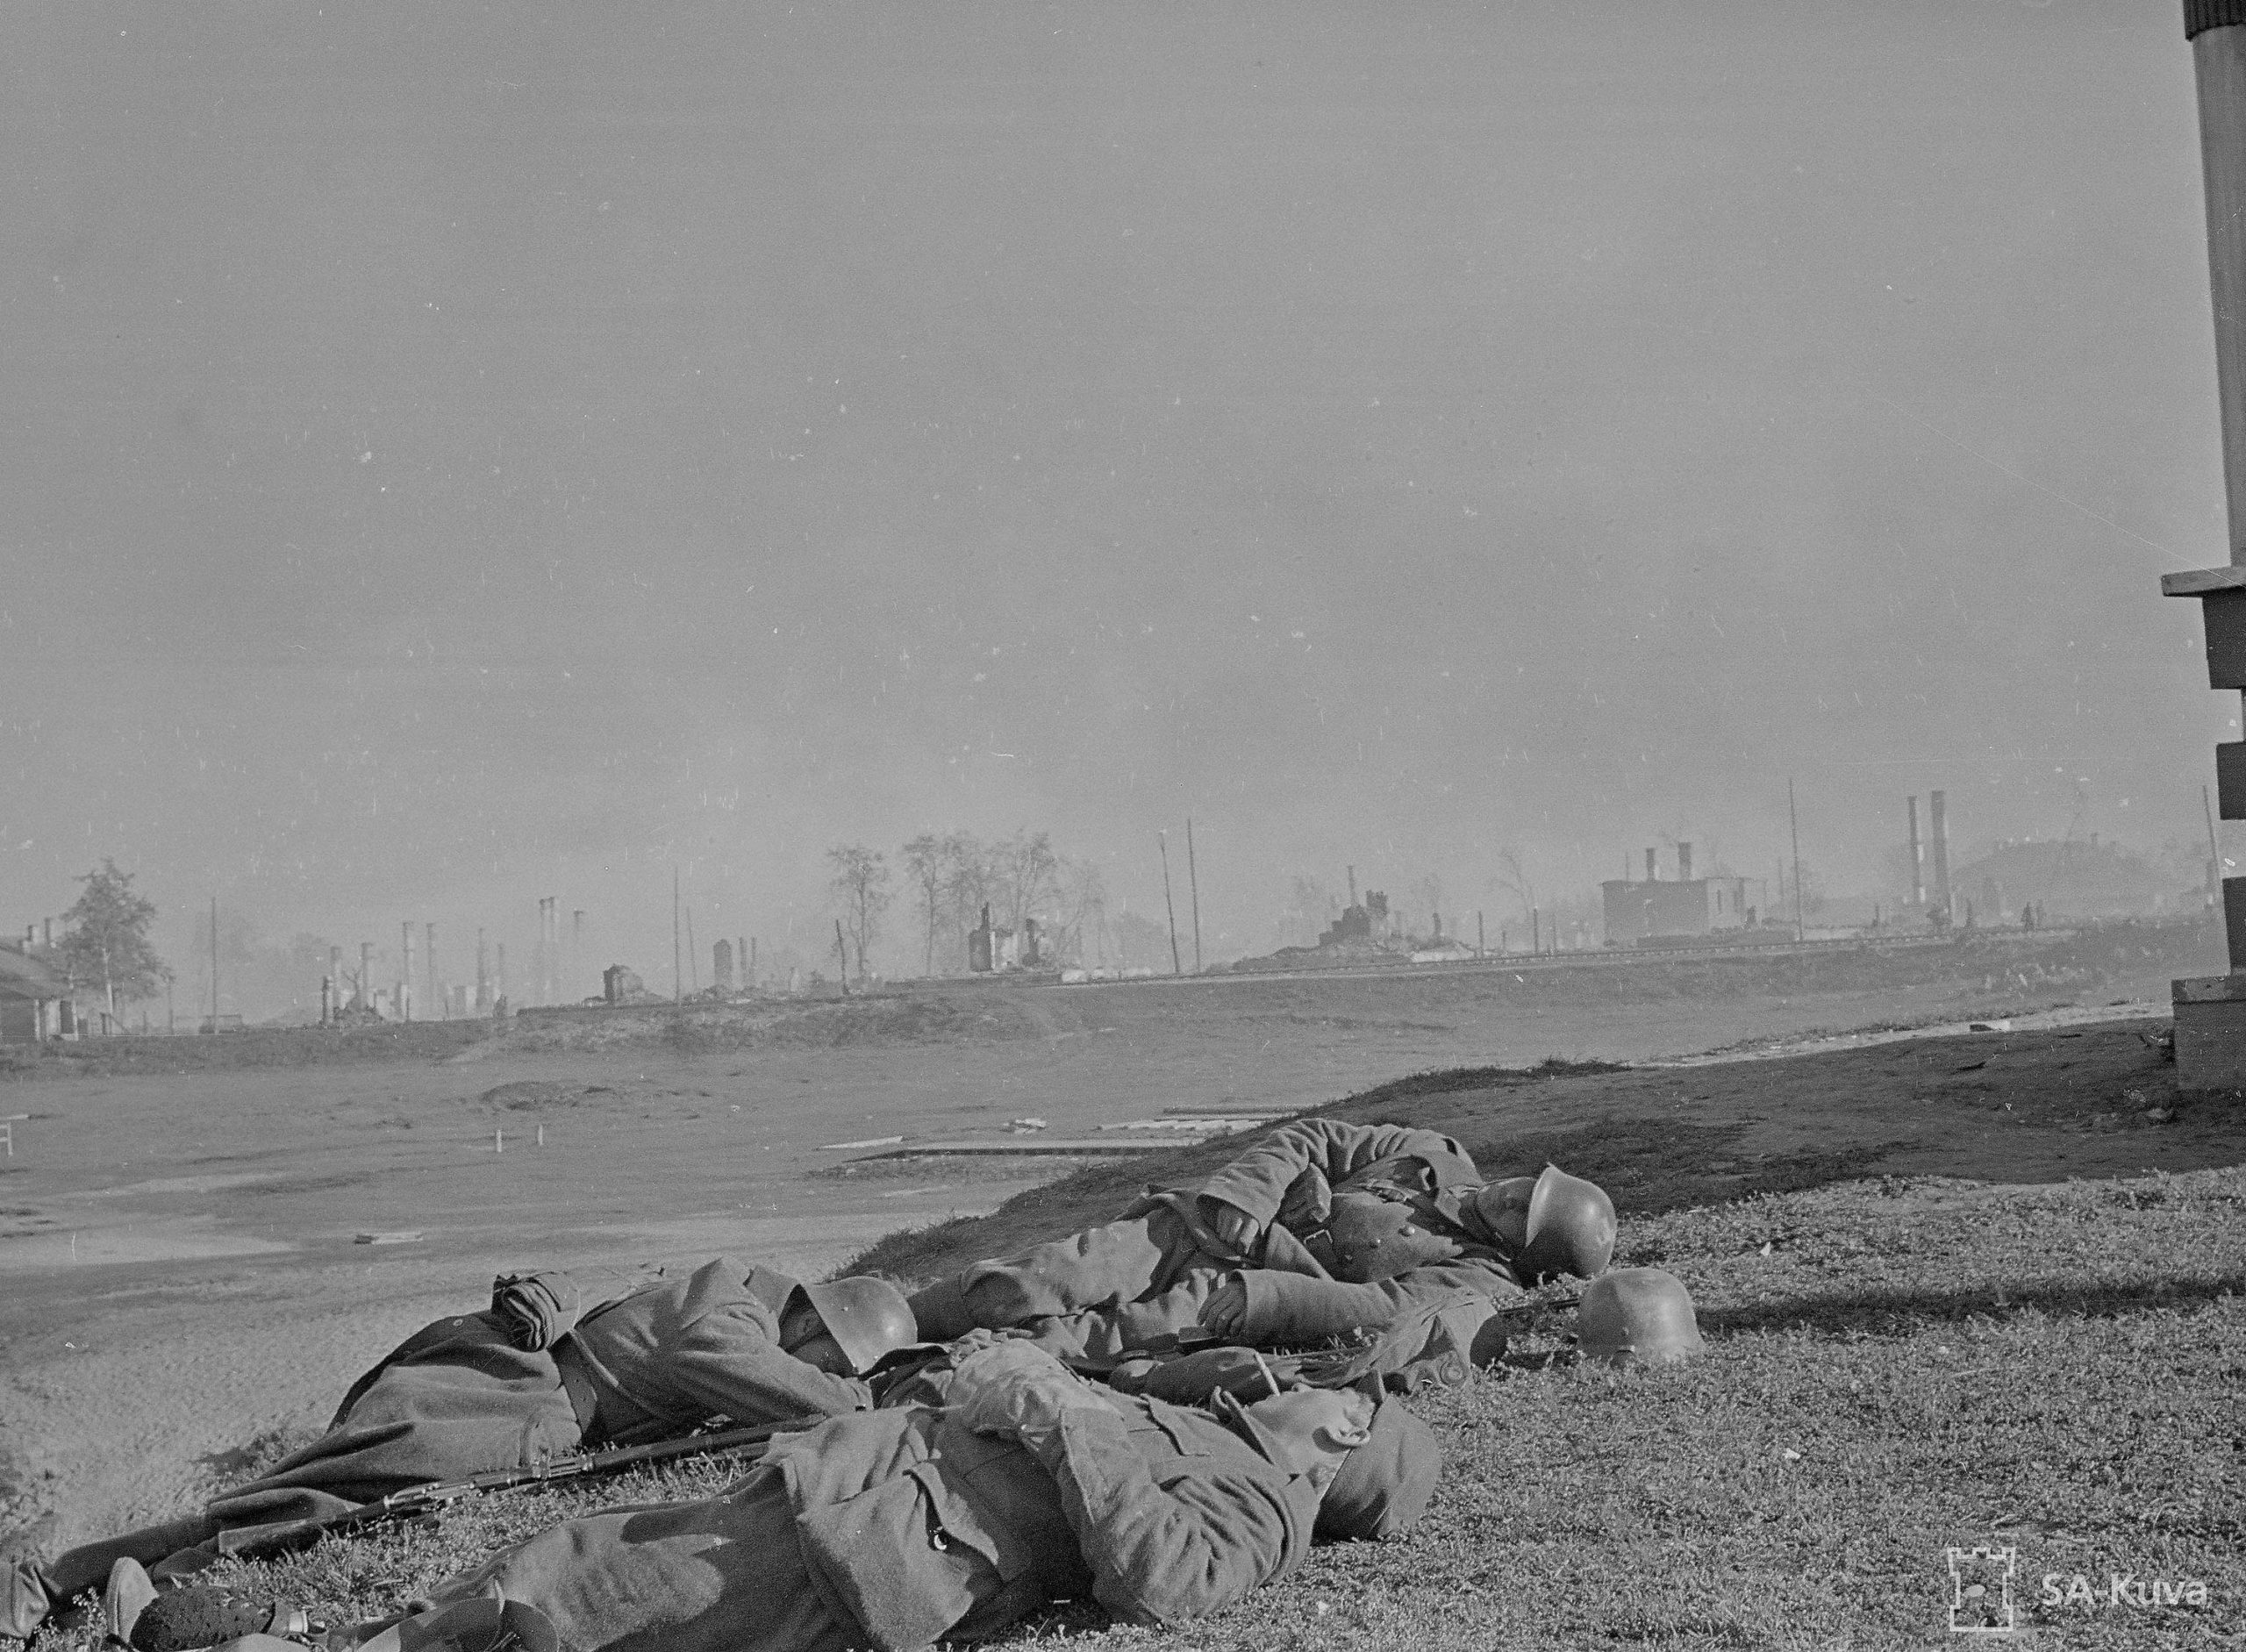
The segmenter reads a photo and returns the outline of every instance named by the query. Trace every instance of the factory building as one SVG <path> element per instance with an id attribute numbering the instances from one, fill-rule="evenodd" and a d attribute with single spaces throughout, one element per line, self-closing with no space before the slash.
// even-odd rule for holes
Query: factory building
<path id="1" fill-rule="evenodd" d="M 1747 880 L 1742 876 L 1693 877 L 1692 843 L 1678 843 L 1676 878 L 1661 879 L 1656 849 L 1645 849 L 1645 878 L 1606 881 L 1601 884 L 1606 945 L 1619 946 L 1742 929 L 1756 921 L 1756 912 L 1747 902 Z"/>

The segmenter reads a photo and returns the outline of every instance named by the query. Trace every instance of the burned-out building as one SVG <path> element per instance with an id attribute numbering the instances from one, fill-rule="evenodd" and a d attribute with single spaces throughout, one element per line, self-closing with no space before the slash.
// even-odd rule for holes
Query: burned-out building
<path id="1" fill-rule="evenodd" d="M 1367 940 L 1386 937 L 1390 926 L 1390 912 L 1384 891 L 1367 890 L 1362 904 L 1351 901 L 1320 935 L 1317 944 L 1320 947 L 1335 947 L 1350 940 Z"/>
<path id="2" fill-rule="evenodd" d="M 1606 945 L 1616 946 L 1742 929 L 1755 922 L 1757 915 L 1747 900 L 1747 879 L 1735 876 L 1694 877 L 1691 842 L 1678 843 L 1676 878 L 1661 879 L 1656 849 L 1645 849 L 1645 879 L 1609 880 L 1601 883 Z"/>
<path id="3" fill-rule="evenodd" d="M 70 983 L 47 959 L 35 954 L 28 940 L 22 949 L 0 942 L 0 1042 L 38 1042 L 54 1038 L 75 1038 L 80 1033 Z"/>

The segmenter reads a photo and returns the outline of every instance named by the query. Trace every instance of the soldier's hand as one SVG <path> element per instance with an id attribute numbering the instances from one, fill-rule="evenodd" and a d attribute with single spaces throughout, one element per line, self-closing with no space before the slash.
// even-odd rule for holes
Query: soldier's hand
<path id="1" fill-rule="evenodd" d="M 1248 1294 L 1245 1281 L 1236 1273 L 1228 1277 L 1202 1307 L 1198 1320 L 1203 1327 L 1227 1337 L 1238 1337 L 1244 1329 L 1248 1312 Z"/>
<path id="2" fill-rule="evenodd" d="M 1064 1412 L 1078 1409 L 1109 1409 L 1087 1384 L 1068 1371 L 1051 1354 L 1030 1342 L 1017 1341 L 982 1348 L 960 1363 L 946 1398 L 948 1405 L 973 1433 L 1019 1439 L 1028 1444 L 1056 1429 Z"/>
<path id="3" fill-rule="evenodd" d="M 1261 1222 L 1248 1212 L 1230 1205 L 1211 1198 L 1210 1228 L 1220 1241 L 1244 1255 L 1253 1245 L 1261 1229 Z"/>

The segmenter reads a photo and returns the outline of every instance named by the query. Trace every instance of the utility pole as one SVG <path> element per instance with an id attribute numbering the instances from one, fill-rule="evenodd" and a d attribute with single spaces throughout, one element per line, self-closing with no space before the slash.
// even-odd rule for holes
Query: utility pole
<path id="1" fill-rule="evenodd" d="M 1806 939 L 1803 920 L 1803 901 L 1798 826 L 1793 779 L 1790 776 L 1788 785 L 1790 827 L 1792 847 L 1797 940 Z"/>
<path id="2" fill-rule="evenodd" d="M 1166 832 L 1158 833 L 1163 876 L 1166 908 L 1168 912 L 1170 942 L 1173 955 L 1173 974 L 1182 976 L 1182 962 L 1179 956 L 1177 936 L 1167 853 Z"/>
<path id="3" fill-rule="evenodd" d="M 1191 820 L 1189 816 L 1185 822 L 1189 856 L 1189 882 L 1197 975 L 1203 970 L 1203 962 L 1198 900 L 1198 879 Z"/>
<path id="4" fill-rule="evenodd" d="M 214 893 L 211 902 L 210 963 L 211 998 L 211 1032 L 215 1036 L 218 1029 L 218 904 Z"/>
<path id="5" fill-rule="evenodd" d="M 698 995 L 698 966 L 690 908 L 684 911 L 685 935 L 685 950 L 692 990 Z"/>
<path id="6" fill-rule="evenodd" d="M 673 926 L 674 932 L 674 1002 L 683 1001 L 683 977 L 681 951 L 679 872 L 675 863 L 674 869 Z"/>

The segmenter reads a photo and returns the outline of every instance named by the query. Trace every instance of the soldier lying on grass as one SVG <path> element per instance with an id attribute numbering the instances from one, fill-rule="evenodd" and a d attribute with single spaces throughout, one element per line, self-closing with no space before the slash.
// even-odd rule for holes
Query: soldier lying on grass
<path id="1" fill-rule="evenodd" d="M 593 1446 L 636 1444 L 683 1435 L 717 1414 L 747 1425 L 848 1413 L 872 1404 L 861 1374 L 916 1334 L 909 1308 L 893 1286 L 868 1277 L 808 1286 L 773 1269 L 720 1257 L 682 1277 L 658 1281 L 578 1313 L 579 1287 L 565 1272 L 500 1277 L 490 1310 L 438 1321 L 411 1336 L 351 1387 L 325 1435 L 258 1478 L 218 1497 L 199 1514 L 73 1549 L 46 1563 L 19 1556 L 0 1565 L 0 1643 L 32 1634 L 53 1605 L 104 1581 L 116 1560 L 131 1557 L 162 1577 L 194 1570 L 218 1556 L 220 1534 L 329 1516 L 413 1486 L 533 1464 Z"/>
<path id="2" fill-rule="evenodd" d="M 1503 1298 L 1550 1276 L 1595 1277 L 1610 1259 L 1615 1234 L 1613 1205 L 1597 1186 L 1549 1167 L 1541 1176 L 1487 1184 L 1458 1141 L 1427 1129 L 1316 1119 L 1282 1126 L 1197 1187 L 1151 1189 L 1114 1223 L 972 1266 L 915 1294 L 911 1302 L 924 1335 L 951 1338 L 975 1327 L 1039 1327 L 1045 1345 L 1098 1358 L 1117 1358 L 1198 1328 L 1233 1341 L 1302 1346 L 1384 1324 L 1418 1304 L 1465 1289 Z"/>
<path id="3" fill-rule="evenodd" d="M 1163 1624 L 1215 1612 L 1295 1568 L 1313 1539 L 1386 1538 L 1416 1521 L 1441 1471 L 1434 1435 L 1396 1401 L 1358 1390 L 1296 1389 L 1247 1405 L 1221 1394 L 1204 1411 L 1118 1394 L 1082 1382 L 1034 1344 L 1007 1341 L 969 1353 L 953 1375 L 946 1404 L 847 1415 L 778 1441 L 758 1468 L 714 1499 L 610 1511 L 557 1526 L 444 1584 L 411 1618 L 332 1634 L 329 1644 L 376 1652 L 490 1652 L 499 1646 L 566 1646 L 584 1652 L 657 1645 L 671 1652 L 820 1652 L 862 1645 L 901 1649 L 985 1637 L 1055 1599 L 1091 1598 L 1127 1621 Z"/>

